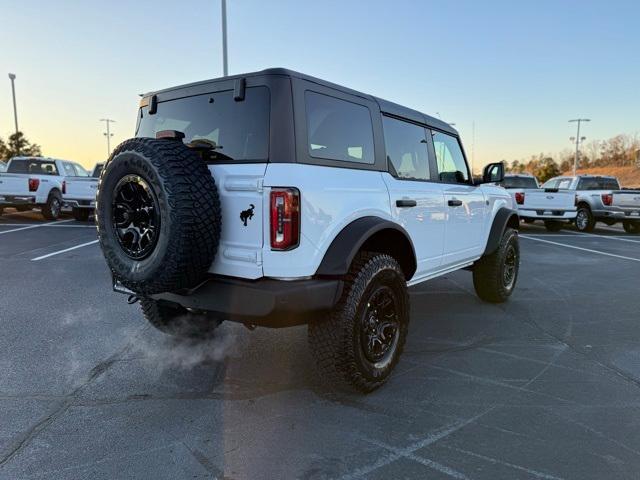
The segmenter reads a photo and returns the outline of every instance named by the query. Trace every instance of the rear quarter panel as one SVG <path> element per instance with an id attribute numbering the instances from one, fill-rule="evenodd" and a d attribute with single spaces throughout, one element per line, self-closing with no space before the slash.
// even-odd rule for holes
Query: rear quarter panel
<path id="1" fill-rule="evenodd" d="M 283 252 L 270 250 L 269 241 L 265 241 L 263 256 L 264 260 L 264 275 L 271 277 L 297 277 L 314 275 L 332 241 L 345 226 L 359 218 L 369 216 L 375 216 L 392 221 L 388 190 L 380 172 L 302 164 L 272 164 L 268 166 L 264 181 L 266 198 L 269 194 L 269 187 L 295 187 L 300 190 L 301 200 L 301 244 L 293 250 Z M 264 200 L 265 212 L 264 217 L 265 239 L 269 239 L 268 200 Z"/>

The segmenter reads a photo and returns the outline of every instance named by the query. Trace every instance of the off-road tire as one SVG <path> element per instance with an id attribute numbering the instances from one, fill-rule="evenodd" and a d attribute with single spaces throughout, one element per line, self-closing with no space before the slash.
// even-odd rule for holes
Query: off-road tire
<path id="1" fill-rule="evenodd" d="M 589 207 L 584 205 L 578 207 L 575 223 L 576 228 L 578 231 L 588 233 L 593 231 L 595 227 L 596 222 L 594 217 Z M 586 221 L 584 224 L 578 220 L 580 215 L 586 215 Z"/>
<path id="2" fill-rule="evenodd" d="M 319 376 L 328 386 L 342 390 L 357 391 L 365 393 L 373 391 L 385 383 L 396 365 L 404 348 L 409 322 L 409 298 L 404 274 L 398 262 L 389 255 L 365 252 L 355 258 L 345 279 L 342 297 L 327 318 L 312 322 L 308 326 L 308 337 L 311 350 Z M 361 336 L 367 303 L 380 288 L 392 291 L 398 327 L 388 358 L 377 365 L 366 358 L 361 341 Z"/>
<path id="3" fill-rule="evenodd" d="M 556 232 L 560 231 L 563 227 L 563 222 L 551 220 L 547 220 L 544 222 L 546 230 L 550 232 Z"/>
<path id="4" fill-rule="evenodd" d="M 473 281 L 475 290 L 477 294 L 482 300 L 493 303 L 503 303 L 508 299 L 516 286 L 519 268 L 520 253 L 518 235 L 517 231 L 511 228 L 507 228 L 504 232 L 497 250 L 493 253 L 482 257 L 474 263 L 473 272 Z M 515 254 L 515 269 L 513 280 L 509 285 L 505 284 L 505 272 L 508 254 L 512 247 Z"/>
<path id="5" fill-rule="evenodd" d="M 90 214 L 91 213 L 89 209 L 83 208 L 73 208 L 72 210 L 72 214 L 75 220 L 85 222 L 89 220 Z"/>
<path id="6" fill-rule="evenodd" d="M 144 317 L 150 324 L 163 333 L 176 337 L 182 338 L 199 339 L 207 339 L 211 338 L 215 335 L 215 331 L 223 321 L 205 313 L 193 313 L 181 306 L 170 302 L 158 301 L 145 297 L 140 299 L 141 307 Z"/>
<path id="7" fill-rule="evenodd" d="M 640 232 L 640 221 L 638 222 L 627 221 L 623 221 L 623 227 L 625 231 L 626 232 L 632 234 L 639 234 Z"/>
<path id="8" fill-rule="evenodd" d="M 41 211 L 44 218 L 48 220 L 57 220 L 60 216 L 63 203 L 61 194 L 55 190 L 50 192 L 46 203 L 41 207 Z"/>
<path id="9" fill-rule="evenodd" d="M 114 276 L 130 290 L 143 295 L 194 287 L 203 280 L 216 254 L 220 237 L 221 219 L 220 202 L 215 182 L 206 165 L 197 153 L 190 149 L 180 141 L 145 138 L 133 138 L 122 143 L 114 151 L 104 167 L 100 178 L 95 215 L 98 227 L 98 235 L 103 254 Z M 117 236 L 112 215 L 115 187 L 124 177 L 132 175 L 139 177 L 146 182 L 154 196 L 159 214 L 160 223 L 154 247 L 146 257 L 136 260 L 126 253 Z"/>

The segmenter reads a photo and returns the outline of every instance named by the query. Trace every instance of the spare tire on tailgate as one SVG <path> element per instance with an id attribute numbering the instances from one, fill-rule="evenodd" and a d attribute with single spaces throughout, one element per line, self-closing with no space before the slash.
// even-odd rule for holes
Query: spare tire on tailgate
<path id="1" fill-rule="evenodd" d="M 219 197 L 215 182 L 205 163 L 198 154 L 178 140 L 142 138 L 132 138 L 117 147 L 104 167 L 99 182 L 96 210 L 99 241 L 107 263 L 116 279 L 134 292 L 145 295 L 193 287 L 202 281 L 215 256 L 219 241 L 221 221 Z"/>

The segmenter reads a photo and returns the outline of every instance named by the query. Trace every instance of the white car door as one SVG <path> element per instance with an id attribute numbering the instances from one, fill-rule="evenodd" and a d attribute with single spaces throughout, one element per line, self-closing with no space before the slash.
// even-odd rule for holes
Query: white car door
<path id="1" fill-rule="evenodd" d="M 459 142 L 455 136 L 432 130 L 432 136 L 437 164 L 438 174 L 443 190 L 446 213 L 446 220 L 443 261 L 443 268 L 465 263 L 476 259 L 481 256 L 484 248 L 484 237 L 486 206 L 486 199 L 480 187 L 473 185 L 469 169 Z"/>
<path id="2" fill-rule="evenodd" d="M 388 164 L 390 173 L 383 173 L 383 178 L 389 191 L 392 214 L 395 220 L 407 230 L 413 243 L 417 259 L 417 269 L 413 279 L 417 280 L 437 271 L 441 265 L 444 245 L 445 225 L 445 210 L 442 184 L 433 181 L 428 149 L 427 136 L 428 132 L 423 126 L 394 118 L 383 116 L 383 126 Z"/>

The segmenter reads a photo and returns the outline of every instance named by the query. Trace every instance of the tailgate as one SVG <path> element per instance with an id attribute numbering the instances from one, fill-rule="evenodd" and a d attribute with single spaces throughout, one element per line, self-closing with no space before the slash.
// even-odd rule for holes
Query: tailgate
<path id="1" fill-rule="evenodd" d="M 29 192 L 28 177 L 17 174 L 2 174 L 0 177 L 0 197 L 4 195 L 26 196 L 31 195 L 31 196 L 35 195 L 35 192 Z"/>
<path id="2" fill-rule="evenodd" d="M 631 191 L 629 192 L 613 192 L 613 206 L 624 208 L 631 208 L 640 209 L 640 191 Z"/>
<path id="3" fill-rule="evenodd" d="M 216 182 L 220 198 L 222 223 L 220 241 L 217 255 L 210 269 L 212 273 L 255 279 L 263 276 L 262 259 L 264 213 L 263 204 L 263 180 L 266 169 L 267 163 L 247 164 L 238 164 L 208 165 Z"/>
<path id="4" fill-rule="evenodd" d="M 68 177 L 65 179 L 66 185 L 66 193 L 63 198 L 87 200 L 94 200 L 96 195 L 98 180 L 97 178 L 78 178 Z"/>
<path id="5" fill-rule="evenodd" d="M 528 209 L 543 210 L 573 210 L 575 205 L 575 193 L 567 191 L 535 190 L 525 190 L 525 199 L 523 207 Z"/>

